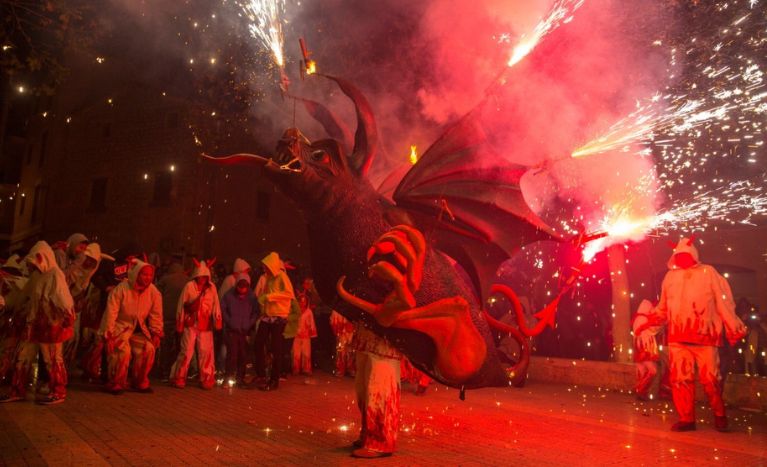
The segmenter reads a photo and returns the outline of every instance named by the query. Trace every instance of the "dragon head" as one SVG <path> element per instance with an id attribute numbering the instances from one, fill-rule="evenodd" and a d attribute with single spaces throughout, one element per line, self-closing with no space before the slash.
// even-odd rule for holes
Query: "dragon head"
<path id="1" fill-rule="evenodd" d="M 337 83 L 339 87 L 354 103 L 357 119 L 357 125 L 352 152 L 348 156 L 344 149 L 348 132 L 340 121 L 326 108 L 317 102 L 296 98 L 303 103 L 310 115 L 322 125 L 331 138 L 310 141 L 298 128 L 290 128 L 284 131 L 271 157 L 264 157 L 251 154 L 236 154 L 224 157 L 204 157 L 217 163 L 227 165 L 242 164 L 262 166 L 269 178 L 300 205 L 311 208 L 315 204 L 331 205 L 339 195 L 345 192 L 344 187 L 353 187 L 363 181 L 367 184 L 366 177 L 376 151 L 377 132 L 372 110 L 366 99 L 358 89 L 342 79 L 326 75 L 321 75 Z"/>

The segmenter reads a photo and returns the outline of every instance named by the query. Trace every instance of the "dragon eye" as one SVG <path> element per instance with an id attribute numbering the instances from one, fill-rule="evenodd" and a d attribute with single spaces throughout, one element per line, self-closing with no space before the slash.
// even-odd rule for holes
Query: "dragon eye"
<path id="1" fill-rule="evenodd" d="M 311 159 L 316 162 L 329 163 L 329 158 L 328 154 L 324 151 L 320 150 L 318 150 L 311 153 Z"/>

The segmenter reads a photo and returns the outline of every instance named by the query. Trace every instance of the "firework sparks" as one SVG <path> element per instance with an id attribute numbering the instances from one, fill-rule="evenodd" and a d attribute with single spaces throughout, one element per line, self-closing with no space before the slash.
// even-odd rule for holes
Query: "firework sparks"
<path id="1" fill-rule="evenodd" d="M 545 36 L 561 25 L 569 22 L 572 20 L 574 12 L 583 4 L 585 0 L 557 0 L 552 7 L 546 17 L 539 22 L 531 33 L 523 35 L 518 43 L 514 48 L 507 64 L 508 67 L 512 67 L 530 53 L 541 40 Z"/>
<path id="2" fill-rule="evenodd" d="M 767 180 L 760 164 L 764 149 L 765 115 L 767 111 L 767 83 L 763 70 L 764 22 L 748 9 L 754 6 L 752 2 L 735 9 L 717 4 L 701 12 L 701 35 L 692 35 L 669 47 L 671 82 L 678 72 L 679 57 L 684 56 L 687 79 L 674 84 L 638 105 L 635 111 L 614 124 L 600 137 L 572 152 L 571 157 L 578 158 L 604 153 L 624 153 L 653 158 L 656 172 L 656 183 L 645 183 L 643 187 L 626 195 L 626 200 L 617 204 L 602 202 L 610 208 L 589 213 L 595 221 L 580 219 L 587 228 L 607 231 L 608 237 L 588 245 L 584 255 L 587 259 L 611 244 L 640 239 L 649 232 L 665 232 L 674 230 L 703 231 L 721 224 L 753 224 L 767 213 L 767 195 L 763 188 Z M 632 206 L 633 197 L 644 196 L 648 199 L 661 195 L 667 202 L 657 213 L 638 212 Z M 728 24 L 726 28 L 706 28 L 707 17 L 719 24 Z M 729 14 L 729 21 L 715 16 Z M 661 47 L 664 41 L 657 40 L 653 44 Z"/>
<path id="3" fill-rule="evenodd" d="M 250 0 L 243 3 L 239 2 L 237 3 L 241 8 L 243 12 L 250 22 L 248 28 L 252 36 L 263 44 L 271 53 L 275 62 L 280 68 L 284 68 L 285 63 L 284 52 L 282 26 L 282 17 L 284 16 L 285 6 L 284 0 Z"/>

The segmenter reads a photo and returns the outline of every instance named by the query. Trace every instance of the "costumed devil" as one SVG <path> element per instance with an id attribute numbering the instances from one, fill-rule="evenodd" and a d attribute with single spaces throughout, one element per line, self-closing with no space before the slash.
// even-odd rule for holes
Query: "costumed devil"
<path id="1" fill-rule="evenodd" d="M 286 130 L 272 158 L 243 154 L 208 159 L 224 164 L 249 164 L 263 167 L 264 174 L 299 206 L 307 223 L 312 269 L 321 299 L 364 330 L 359 337 L 370 341 L 355 344 L 355 349 L 374 349 L 356 363 L 372 366 L 367 372 L 358 366 L 356 375 L 369 378 L 364 396 L 368 402 L 382 399 L 374 386 L 376 367 L 385 368 L 388 398 L 399 400 L 399 352 L 407 356 L 414 366 L 440 382 L 459 389 L 523 384 L 530 355 L 527 341 L 517 328 L 491 323 L 514 335 L 523 349 L 521 360 L 510 368 L 503 365 L 495 349 L 491 326 L 482 314 L 480 299 L 483 286 L 486 291 L 498 265 L 522 246 L 533 241 L 559 238 L 527 207 L 518 184 L 526 169 L 500 160 L 492 152 L 474 111 L 449 128 L 424 154 L 402 180 L 390 200 L 376 191 L 366 177 L 376 152 L 377 134 L 374 117 L 366 98 L 350 83 L 326 74 L 356 106 L 357 126 L 351 154 L 346 155 L 346 127 L 326 108 L 317 102 L 299 99 L 332 138 L 310 142 L 297 128 Z M 363 428 L 355 455 L 375 457 L 393 452 L 398 420 L 395 404 L 385 409 L 362 400 Z M 473 284 L 464 280 L 454 267 L 452 257 L 471 277 Z M 447 205 L 451 215 L 442 215 Z"/>
<path id="2" fill-rule="evenodd" d="M 746 328 L 735 312 L 735 305 L 729 284 L 712 266 L 700 263 L 698 252 L 691 238 L 682 238 L 676 245 L 668 262 L 669 270 L 663 280 L 660 300 L 651 320 L 651 324 L 666 324 L 670 353 L 670 374 L 673 401 L 680 420 L 671 427 L 672 431 L 691 431 L 696 429 L 694 409 L 695 393 L 695 368 L 698 368 L 699 378 L 715 416 L 715 429 L 726 432 L 728 424 L 722 397 L 721 377 L 719 367 L 719 348 L 722 344 L 722 332 L 732 345 L 746 335 Z M 651 333 L 650 329 L 643 332 Z"/>

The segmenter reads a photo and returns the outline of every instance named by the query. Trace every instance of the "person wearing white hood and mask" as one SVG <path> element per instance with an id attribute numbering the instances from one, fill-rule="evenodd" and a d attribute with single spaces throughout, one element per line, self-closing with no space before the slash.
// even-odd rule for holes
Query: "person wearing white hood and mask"
<path id="1" fill-rule="evenodd" d="M 176 316 L 176 331 L 181 334 L 179 355 L 171 370 L 170 376 L 171 386 L 181 389 L 185 387 L 188 369 L 194 353 L 196 345 L 199 368 L 200 384 L 203 389 L 211 389 L 215 383 L 215 376 L 213 334 L 212 329 L 220 330 L 222 326 L 222 315 L 215 284 L 211 280 L 210 266 L 216 261 L 199 262 L 195 259 L 195 267 L 191 275 L 191 280 L 186 284 L 178 301 Z"/>
<path id="2" fill-rule="evenodd" d="M 64 272 L 66 280 L 75 303 L 75 307 L 76 319 L 74 329 L 74 337 L 65 344 L 64 348 L 65 362 L 71 362 L 74 358 L 80 339 L 80 319 L 81 313 L 87 305 L 87 300 L 88 290 L 93 276 L 97 270 L 103 257 L 113 259 L 111 256 L 103 255 L 99 243 L 89 243 L 84 252 L 75 259 Z"/>
<path id="3" fill-rule="evenodd" d="M 59 267 L 62 271 L 66 271 L 70 264 L 74 262 L 85 250 L 89 242 L 88 238 L 84 235 L 80 233 L 74 233 L 68 238 L 66 242 L 58 242 L 54 247 L 54 252 L 56 261 Z"/>
<path id="4" fill-rule="evenodd" d="M 74 311 L 74 303 L 66 283 L 63 272 L 58 268 L 53 251 L 45 241 L 39 241 L 31 249 L 26 259 L 28 267 L 32 271 L 23 291 L 21 309 L 26 318 L 26 326 L 15 369 L 10 394 L 0 397 L 0 402 L 9 402 L 25 399 L 26 389 L 32 366 L 38 358 L 38 353 L 42 353 L 49 376 L 50 395 L 37 401 L 42 404 L 56 404 L 64 401 L 66 396 L 67 374 L 62 349 L 63 343 L 73 335 Z"/>
<path id="5" fill-rule="evenodd" d="M 666 324 L 670 353 L 670 374 L 673 401 L 679 416 L 679 421 L 672 426 L 672 431 L 691 431 L 696 429 L 694 409 L 695 371 L 697 366 L 700 380 L 715 416 L 715 428 L 719 431 L 727 431 L 727 420 L 722 394 L 718 349 L 722 344 L 723 333 L 732 345 L 746 334 L 745 326 L 735 313 L 735 305 L 730 287 L 726 280 L 711 266 L 700 263 L 698 252 L 693 243 L 693 239 L 682 238 L 676 246 L 668 263 L 669 270 L 663 280 L 661 296 L 649 325 Z M 653 333 L 649 328 L 645 333 Z"/>
<path id="6" fill-rule="evenodd" d="M 120 283 L 109 294 L 99 333 L 104 338 L 108 356 L 108 380 L 105 390 L 116 395 L 120 394 L 127 388 L 128 370 L 131 366 L 131 386 L 134 391 L 145 393 L 153 393 L 148 376 L 154 363 L 154 356 L 163 335 L 162 298 L 160 293 L 153 283 L 155 267 L 140 260 L 135 260 L 128 273 L 128 280 Z"/>

